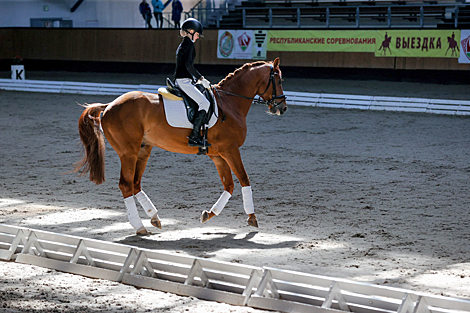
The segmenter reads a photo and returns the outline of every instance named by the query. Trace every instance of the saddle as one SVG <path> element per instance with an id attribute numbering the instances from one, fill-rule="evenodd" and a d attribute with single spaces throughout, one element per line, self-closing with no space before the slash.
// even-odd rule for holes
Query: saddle
<path id="1" fill-rule="evenodd" d="M 177 86 L 168 78 L 166 80 L 167 85 L 166 90 L 160 90 L 165 88 L 160 88 L 159 93 L 163 96 L 171 99 L 172 100 L 181 100 L 184 102 L 187 113 L 188 120 L 192 124 L 194 123 L 194 119 L 199 109 L 198 105 L 192 98 L 187 95 Z M 207 98 L 210 103 L 209 109 L 206 118 L 203 122 L 203 126 L 204 125 L 208 124 L 214 112 L 215 101 L 212 92 L 208 90 L 201 84 L 195 84 L 195 87 Z"/>

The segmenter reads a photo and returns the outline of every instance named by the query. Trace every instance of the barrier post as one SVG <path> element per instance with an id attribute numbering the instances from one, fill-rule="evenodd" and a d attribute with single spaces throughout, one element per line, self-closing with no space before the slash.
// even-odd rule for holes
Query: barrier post
<path id="1" fill-rule="evenodd" d="M 14 80 L 25 80 L 25 72 L 24 65 L 11 65 L 11 79 Z"/>

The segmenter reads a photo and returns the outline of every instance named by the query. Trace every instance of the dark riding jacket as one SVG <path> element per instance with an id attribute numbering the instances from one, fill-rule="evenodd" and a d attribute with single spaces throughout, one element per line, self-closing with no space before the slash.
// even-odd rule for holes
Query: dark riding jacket
<path id="1" fill-rule="evenodd" d="M 184 37 L 176 52 L 176 60 L 175 79 L 184 78 L 189 78 L 195 81 L 199 80 L 203 76 L 194 68 L 194 62 L 196 55 L 196 53 L 193 41 L 188 37 Z"/>

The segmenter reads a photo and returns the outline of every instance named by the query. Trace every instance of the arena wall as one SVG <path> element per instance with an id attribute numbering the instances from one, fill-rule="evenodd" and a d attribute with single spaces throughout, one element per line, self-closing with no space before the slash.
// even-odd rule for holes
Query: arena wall
<path id="1" fill-rule="evenodd" d="M 172 29 L 149 30 L 145 29 L 94 29 L 88 28 L 82 29 L 58 28 L 54 29 L 36 28 L 0 28 L 0 57 L 2 67 L 7 67 L 17 54 L 26 60 L 43 61 L 68 61 L 164 64 L 174 64 L 175 51 L 180 41 L 178 30 Z M 298 67 L 366 69 L 409 70 L 440 70 L 465 71 L 470 69 L 470 64 L 459 64 L 457 58 L 433 58 L 375 57 L 374 53 L 338 52 L 282 52 L 268 51 L 266 59 L 270 60 L 280 56 L 283 66 Z M 196 44 L 197 52 L 196 64 L 207 65 L 239 65 L 252 60 L 226 59 L 217 59 L 217 30 L 204 30 L 204 38 Z"/>

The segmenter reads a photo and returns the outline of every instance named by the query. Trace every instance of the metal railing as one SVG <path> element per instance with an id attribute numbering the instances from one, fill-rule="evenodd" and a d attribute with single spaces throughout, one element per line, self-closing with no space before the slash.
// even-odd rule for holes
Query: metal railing
<path id="1" fill-rule="evenodd" d="M 230 0 L 222 0 L 218 1 L 212 0 L 200 0 L 189 12 L 185 12 L 185 18 L 190 18 L 190 17 L 198 19 L 205 27 L 212 24 L 219 28 L 220 21 L 224 15 L 228 15 L 230 7 L 234 7 L 238 1 Z"/>
<path id="2" fill-rule="evenodd" d="M 163 13 L 163 24 L 162 28 L 174 28 L 174 24 L 172 20 L 172 13 L 164 12 Z"/>
<path id="3" fill-rule="evenodd" d="M 466 4 L 424 4 L 395 5 L 365 5 L 355 6 L 323 5 L 308 7 L 265 7 L 243 8 L 242 11 L 243 28 L 336 28 L 398 28 L 402 27 L 421 28 L 437 28 L 439 24 L 445 24 L 448 26 L 457 28 L 459 24 L 459 12 L 463 7 L 470 9 L 470 5 Z"/>

